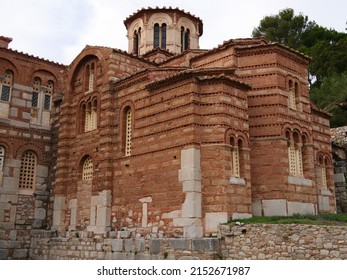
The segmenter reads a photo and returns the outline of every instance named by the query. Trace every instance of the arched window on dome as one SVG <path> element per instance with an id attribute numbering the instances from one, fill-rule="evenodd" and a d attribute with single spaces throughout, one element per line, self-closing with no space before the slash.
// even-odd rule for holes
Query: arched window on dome
<path id="1" fill-rule="evenodd" d="M 182 52 L 189 49 L 190 47 L 190 31 L 189 29 L 185 29 L 182 25 L 181 30 L 181 52 Z"/>
<path id="2" fill-rule="evenodd" d="M 153 47 L 156 48 L 166 49 L 167 31 L 167 25 L 168 24 L 164 23 L 160 26 L 158 23 L 155 23 L 154 26 L 154 32 L 153 43 Z"/>
<path id="3" fill-rule="evenodd" d="M 133 53 L 137 55 L 141 54 L 140 53 L 141 36 L 141 26 L 139 29 L 134 31 L 133 44 Z"/>

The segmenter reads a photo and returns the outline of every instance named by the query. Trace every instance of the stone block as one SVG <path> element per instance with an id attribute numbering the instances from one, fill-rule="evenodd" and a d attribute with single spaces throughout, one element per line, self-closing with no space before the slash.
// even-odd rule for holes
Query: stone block
<path id="1" fill-rule="evenodd" d="M 15 127 L 28 128 L 29 128 L 29 123 L 21 121 L 14 120 L 10 120 L 10 125 Z"/>
<path id="2" fill-rule="evenodd" d="M 14 117 L 14 118 L 18 117 L 18 108 L 13 107 L 11 108 L 10 109 L 9 114 L 10 112 L 10 117 Z"/>
<path id="3" fill-rule="evenodd" d="M 0 260 L 7 260 L 8 254 L 8 253 L 7 249 L 0 249 Z"/>
<path id="4" fill-rule="evenodd" d="M 186 149 L 182 149 L 181 152 L 181 167 L 185 167 L 183 168 L 189 167 L 187 168 L 192 167 L 199 168 L 200 170 L 200 150 L 195 148 L 188 148 Z"/>
<path id="5" fill-rule="evenodd" d="M 150 252 L 153 254 L 159 254 L 161 251 L 161 246 L 160 239 L 152 239 L 150 242 Z"/>
<path id="6" fill-rule="evenodd" d="M 12 240 L 16 240 L 17 236 L 17 230 L 11 230 L 9 234 L 9 239 Z"/>
<path id="7" fill-rule="evenodd" d="M 313 184 L 312 180 L 306 179 L 301 177 L 293 176 L 288 176 L 288 183 L 290 184 L 303 186 L 312 187 Z"/>
<path id="8" fill-rule="evenodd" d="M 25 259 L 27 258 L 28 254 L 28 250 L 26 249 L 15 249 L 13 252 L 13 258 L 16 259 L 20 260 Z"/>
<path id="9" fill-rule="evenodd" d="M 167 213 L 163 213 L 162 215 L 162 219 L 173 219 L 177 218 L 181 216 L 181 210 L 177 210 Z"/>
<path id="10" fill-rule="evenodd" d="M 18 203 L 18 195 L 16 194 L 1 194 L 0 198 L 0 202 L 8 203 L 12 203 L 14 204 Z"/>
<path id="11" fill-rule="evenodd" d="M 202 202 L 201 193 L 195 192 L 188 192 L 187 194 L 186 192 L 186 197 L 184 202 L 182 205 L 182 217 L 185 218 L 201 218 L 202 216 Z"/>
<path id="12" fill-rule="evenodd" d="M 60 196 L 62 197 L 55 197 L 54 200 L 54 210 L 56 211 L 61 210 L 65 210 L 66 205 L 65 201 L 66 203 L 66 197 Z"/>
<path id="13" fill-rule="evenodd" d="M 229 179 L 230 184 L 241 185 L 246 185 L 246 182 L 244 178 L 232 177 L 234 176 L 230 177 L 230 181 Z"/>
<path id="14" fill-rule="evenodd" d="M 190 249 L 190 241 L 187 239 L 171 239 L 170 238 L 169 243 L 170 248 L 177 249 Z"/>
<path id="15" fill-rule="evenodd" d="M 314 204 L 310 203 L 292 202 L 288 202 L 288 215 L 290 216 L 296 214 L 304 214 L 302 215 L 309 214 L 316 214 L 315 208 Z"/>
<path id="16" fill-rule="evenodd" d="M 247 219 L 252 218 L 252 214 L 246 213 L 234 213 L 232 214 L 232 218 L 233 220 L 240 219 Z"/>
<path id="17" fill-rule="evenodd" d="M 330 206 L 329 197 L 325 196 L 318 195 L 320 196 L 318 196 L 319 210 L 322 211 L 328 211 L 330 210 Z"/>
<path id="18" fill-rule="evenodd" d="M 337 183 L 343 183 L 345 182 L 345 178 L 343 173 L 337 173 L 339 174 L 334 174 L 334 182 Z"/>
<path id="19" fill-rule="evenodd" d="M 138 252 L 144 252 L 145 250 L 145 240 L 143 239 L 136 239 L 135 242 L 135 251 Z"/>
<path id="20" fill-rule="evenodd" d="M 34 219 L 43 220 L 46 218 L 46 210 L 43 208 L 35 208 L 34 217 Z"/>
<path id="21" fill-rule="evenodd" d="M 225 223 L 228 221 L 228 217 L 227 212 L 215 212 L 211 213 L 206 213 L 205 218 L 205 232 L 208 233 L 217 232 L 219 224 L 224 223 Z"/>
<path id="22" fill-rule="evenodd" d="M 207 252 L 218 251 L 219 249 L 219 240 L 216 238 L 208 238 L 206 239 L 196 239 L 192 240 L 192 250 L 194 251 L 203 252 Z"/>
<path id="23" fill-rule="evenodd" d="M 8 248 L 8 241 L 2 240 L 0 240 L 0 248 L 3 249 Z"/>
<path id="24" fill-rule="evenodd" d="M 12 98 L 11 101 L 12 105 L 17 106 L 25 107 L 25 105 L 26 101 L 22 99 L 16 98 Z"/>
<path id="25" fill-rule="evenodd" d="M 287 216 L 287 201 L 283 199 L 277 199 L 272 200 L 262 200 L 262 209 L 265 217 L 266 216 Z"/>
<path id="26" fill-rule="evenodd" d="M 201 181 L 199 180 L 193 180 L 191 181 L 185 181 L 183 184 L 183 192 L 201 192 Z"/>
<path id="27" fill-rule="evenodd" d="M 37 165 L 37 176 L 39 177 L 46 178 L 48 175 L 48 167 L 46 166 L 41 165 Z"/>
<path id="28" fill-rule="evenodd" d="M 4 177 L 3 180 L 3 188 L 7 188 L 13 190 L 11 191 L 18 190 L 19 182 L 19 178 L 9 177 Z"/>
<path id="29" fill-rule="evenodd" d="M 187 168 L 183 168 L 179 170 L 179 181 L 181 182 L 195 180 L 201 180 L 201 170 L 196 168 L 192 168 L 191 167 Z"/>
<path id="30" fill-rule="evenodd" d="M 132 239 L 125 239 L 124 242 L 124 250 L 127 252 L 134 252 L 134 248 L 133 241 Z"/>
<path id="31" fill-rule="evenodd" d="M 123 250 L 123 239 L 113 239 L 112 242 L 112 251 L 115 252 L 122 252 Z"/>

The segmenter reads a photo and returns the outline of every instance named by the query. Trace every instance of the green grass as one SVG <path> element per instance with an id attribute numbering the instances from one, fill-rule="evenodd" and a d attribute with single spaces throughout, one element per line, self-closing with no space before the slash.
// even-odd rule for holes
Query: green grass
<path id="1" fill-rule="evenodd" d="M 253 217 L 249 219 L 239 220 L 233 220 L 229 223 L 233 223 L 237 221 L 241 222 L 245 224 L 253 224 L 257 223 L 262 224 L 301 224 L 324 225 L 347 225 L 347 214 L 330 214 L 308 215 L 302 215 L 296 214 L 292 216 L 282 216 L 260 217 Z"/>

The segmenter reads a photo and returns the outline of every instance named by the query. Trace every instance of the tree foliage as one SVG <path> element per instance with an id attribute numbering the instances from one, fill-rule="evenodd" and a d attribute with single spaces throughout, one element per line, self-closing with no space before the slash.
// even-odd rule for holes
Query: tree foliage
<path id="1" fill-rule="evenodd" d="M 341 99 L 346 98 L 347 78 L 347 34 L 323 27 L 308 19 L 308 17 L 302 14 L 296 16 L 293 9 L 288 8 L 281 11 L 276 15 L 270 16 L 265 16 L 260 22 L 259 26 L 253 30 L 252 37 L 264 37 L 271 42 L 278 42 L 287 46 L 295 49 L 312 58 L 309 68 L 309 80 L 311 88 L 311 99 L 321 108 L 333 114 L 331 121 L 333 126 L 342 125 L 347 125 L 347 119 L 346 112 L 336 105 Z"/>
<path id="2" fill-rule="evenodd" d="M 310 96 L 313 102 L 318 105 L 318 107 L 332 114 L 331 121 L 331 126 L 335 127 L 347 125 L 347 114 L 346 109 L 339 105 L 347 101 L 347 71 L 341 74 L 337 74 L 324 78 L 320 86 L 313 88 L 310 92 Z"/>

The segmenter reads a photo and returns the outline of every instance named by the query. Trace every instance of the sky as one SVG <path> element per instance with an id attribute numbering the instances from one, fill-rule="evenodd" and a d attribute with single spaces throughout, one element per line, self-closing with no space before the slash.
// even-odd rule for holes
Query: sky
<path id="1" fill-rule="evenodd" d="M 269 15 L 276 15 L 281 10 L 292 7 L 297 15 L 301 13 L 308 16 L 309 20 L 313 21 L 322 26 L 341 32 L 346 32 L 347 12 L 347 1 L 343 0 L 215 0 L 80 0 L 0 0 L 1 21 L 0 26 L 0 36 L 14 38 L 9 47 L 14 50 L 26 53 L 53 61 L 69 65 L 72 61 L 83 49 L 86 45 L 105 46 L 127 51 L 126 29 L 123 22 L 127 17 L 143 7 L 177 7 L 198 17 L 203 21 L 204 29 L 203 34 L 200 38 L 200 48 L 207 49 L 216 47 L 224 41 L 235 38 L 250 38 L 254 28 L 258 26 L 262 18 Z"/>

